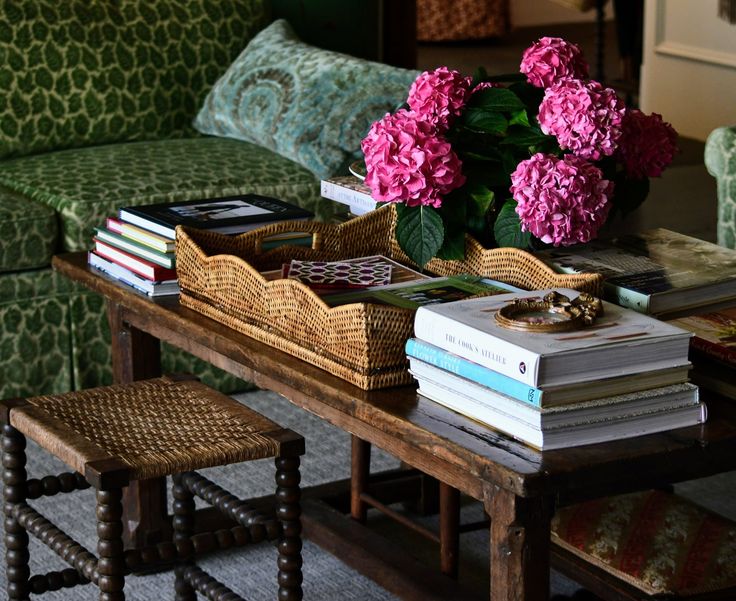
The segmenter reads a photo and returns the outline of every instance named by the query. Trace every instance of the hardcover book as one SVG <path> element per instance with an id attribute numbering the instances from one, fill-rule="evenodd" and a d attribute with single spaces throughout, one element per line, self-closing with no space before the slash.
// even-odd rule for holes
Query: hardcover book
<path id="1" fill-rule="evenodd" d="M 174 295 L 179 293 L 179 286 L 177 280 L 172 280 L 155 282 L 140 276 L 126 268 L 102 257 L 91 251 L 88 254 L 88 264 L 93 267 L 107 274 L 112 278 L 130 286 L 141 292 L 153 297 Z"/>
<path id="2" fill-rule="evenodd" d="M 513 293 L 419 307 L 415 317 L 415 337 L 534 387 L 556 386 L 687 365 L 690 332 L 648 316 L 604 301 L 604 315 L 599 317 L 593 326 L 578 331 L 529 333 L 501 327 L 495 319 L 496 311 L 517 299 L 542 299 L 550 290 Z M 578 294 L 575 290 L 555 289 L 573 300 Z"/>
<path id="3" fill-rule="evenodd" d="M 161 253 L 175 252 L 175 240 L 170 238 L 165 237 L 114 218 L 106 218 L 106 229 L 114 233 L 145 245 Z"/>
<path id="4" fill-rule="evenodd" d="M 497 294 L 506 294 L 509 290 L 514 288 L 504 283 L 469 275 L 429 278 L 417 282 L 411 281 L 363 290 L 328 295 L 321 297 L 329 306 L 333 306 L 351 303 L 371 303 L 392 305 L 409 309 L 416 309 L 422 306 L 453 302 L 475 296 L 481 296 Z"/>
<path id="5" fill-rule="evenodd" d="M 328 199 L 348 205 L 352 214 L 357 216 L 364 214 L 375 209 L 377 203 L 371 196 L 370 188 L 362 181 L 358 178 L 352 175 L 347 175 L 343 176 L 335 176 L 321 181 L 321 196 Z"/>
<path id="6" fill-rule="evenodd" d="M 101 240 L 95 238 L 95 253 L 111 261 L 123 266 L 141 276 L 153 281 L 160 281 L 177 279 L 176 271 L 158 265 L 140 257 L 131 254 L 109 244 Z"/>
<path id="7" fill-rule="evenodd" d="M 176 261 L 174 252 L 162 253 L 148 246 L 110 231 L 104 228 L 95 228 L 96 238 L 129 253 L 140 257 L 170 269 L 175 269 L 175 265 Z"/>
<path id="8" fill-rule="evenodd" d="M 448 372 L 469 381 L 535 407 L 546 408 L 572 404 L 599 398 L 625 394 L 674 384 L 687 382 L 690 364 L 628 375 L 598 379 L 594 382 L 575 383 L 564 386 L 538 388 L 524 384 L 515 379 L 463 358 L 455 354 L 415 338 L 409 338 L 405 346 L 412 370 L 423 369 L 425 373 L 430 372 L 435 381 L 441 382 Z"/>
<path id="9" fill-rule="evenodd" d="M 566 273 L 597 272 L 605 277 L 604 287 L 607 300 L 644 313 L 659 315 L 690 311 L 695 308 L 736 299 L 736 251 L 665 229 L 659 228 L 642 232 L 565 248 L 541 251 L 536 255 L 559 271 Z"/>
<path id="10" fill-rule="evenodd" d="M 120 210 L 119 216 L 122 221 L 127 222 L 171 239 L 175 239 L 175 227 L 181 225 L 228 234 L 241 233 L 275 221 L 296 220 L 306 220 L 314 217 L 313 213 L 295 205 L 273 198 L 252 194 L 245 194 L 229 197 L 125 207 Z"/>
<path id="11" fill-rule="evenodd" d="M 429 399 L 454 411 L 513 437 L 539 450 L 552 450 L 629 438 L 700 424 L 706 421 L 707 413 L 705 404 L 698 401 L 697 387 L 687 384 L 683 384 L 636 393 L 617 399 L 604 399 L 608 404 L 613 400 L 614 405 L 590 407 L 582 409 L 578 419 L 567 420 L 565 411 L 558 411 L 545 414 L 527 407 L 526 419 L 521 417 L 519 403 L 512 409 L 508 407 L 501 409 L 460 392 L 445 384 L 422 379 L 418 392 Z"/>
<path id="12" fill-rule="evenodd" d="M 695 334 L 690 343 L 692 350 L 696 351 L 699 356 L 709 358 L 726 364 L 732 367 L 736 367 L 736 306 L 722 310 L 677 318 L 668 322 Z"/>

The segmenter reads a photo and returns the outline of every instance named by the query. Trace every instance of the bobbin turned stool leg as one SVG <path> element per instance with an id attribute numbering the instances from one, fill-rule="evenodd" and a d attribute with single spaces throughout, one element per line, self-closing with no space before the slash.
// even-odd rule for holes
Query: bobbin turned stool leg
<path id="1" fill-rule="evenodd" d="M 276 495 L 276 513 L 282 527 L 282 536 L 278 546 L 279 555 L 278 562 L 279 571 L 278 576 L 279 587 L 278 600 L 283 601 L 298 601 L 302 599 L 302 558 L 300 490 L 300 456 L 281 456 L 275 459 L 277 488 Z"/>
<path id="2" fill-rule="evenodd" d="M 2 431 L 4 502 L 4 539 L 6 550 L 6 571 L 8 600 L 28 600 L 30 595 L 29 540 L 27 532 L 17 521 L 14 510 L 26 500 L 26 457 L 25 453 L 26 441 L 25 437 L 13 427 L 5 424 Z"/>
<path id="3" fill-rule="evenodd" d="M 194 496 L 183 483 L 183 475 L 179 473 L 173 476 L 172 496 L 173 500 L 173 518 L 172 522 L 174 543 L 180 544 L 189 542 L 188 551 L 194 552 L 189 538 L 194 534 L 194 525 L 195 507 Z M 196 601 L 196 592 L 185 577 L 185 570 L 194 563 L 190 561 L 178 564 L 175 568 L 175 601 Z"/>
<path id="4" fill-rule="evenodd" d="M 100 601 L 122 601 L 126 598 L 123 591 L 125 583 L 124 577 L 125 569 L 123 540 L 122 509 L 122 490 L 117 487 L 109 490 L 97 490 L 96 495 L 97 506 L 96 510 L 98 542 L 98 584 Z"/>

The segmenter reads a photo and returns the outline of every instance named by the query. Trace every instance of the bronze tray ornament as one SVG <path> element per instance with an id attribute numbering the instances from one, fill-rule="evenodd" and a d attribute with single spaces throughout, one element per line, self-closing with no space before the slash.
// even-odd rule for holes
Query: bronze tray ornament
<path id="1" fill-rule="evenodd" d="M 394 206 L 387 206 L 340 224 L 327 224 L 315 222 L 278 222 L 242 234 L 231 236 L 181 226 L 177 227 L 176 257 L 182 304 L 256 339 L 313 364 L 366 390 L 405 384 L 412 382 L 404 349 L 405 342 L 413 333 L 414 311 L 406 308 L 366 303 L 355 303 L 330 307 L 306 285 L 294 279 L 267 280 L 260 272 L 276 269 L 292 259 L 332 261 L 380 254 L 415 268 L 401 250 L 393 236 L 396 214 Z M 515 248 L 484 249 L 477 241 L 467 237 L 465 261 L 431 260 L 424 269 L 442 276 L 468 273 L 498 280 L 529 290 L 556 287 L 565 287 L 596 294 L 600 292 L 603 278 L 598 274 L 559 274 L 531 254 Z M 312 247 L 284 246 L 264 251 L 264 241 L 274 236 L 294 232 L 312 235 Z"/>

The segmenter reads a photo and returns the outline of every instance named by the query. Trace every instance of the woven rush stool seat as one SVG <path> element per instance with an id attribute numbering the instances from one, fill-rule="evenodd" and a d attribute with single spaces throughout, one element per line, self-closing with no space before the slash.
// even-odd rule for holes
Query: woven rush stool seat
<path id="1" fill-rule="evenodd" d="M 193 564 L 196 554 L 267 539 L 278 542 L 279 600 L 301 600 L 300 456 L 304 451 L 304 438 L 216 391 L 189 377 L 166 377 L 75 392 L 0 402 L 3 431 L 4 500 L 7 585 L 9 599 L 28 599 L 30 595 L 91 582 L 98 586 L 101 600 L 124 600 L 124 575 L 164 563 L 175 564 L 177 601 L 194 601 L 198 592 L 215 601 L 236 601 L 242 598 Z M 123 550 L 122 489 L 132 481 L 172 475 L 174 482 L 173 540 L 142 550 Z M 273 457 L 276 464 L 275 515 L 259 512 L 192 470 Z M 96 488 L 97 556 L 84 548 L 28 504 L 29 500 L 90 487 Z M 25 436 L 67 464 L 76 472 L 30 480 L 26 475 Z M 28 538 L 30 532 L 71 565 L 67 570 L 30 576 Z M 195 496 L 200 497 L 230 517 L 236 525 L 228 530 L 194 534 Z"/>

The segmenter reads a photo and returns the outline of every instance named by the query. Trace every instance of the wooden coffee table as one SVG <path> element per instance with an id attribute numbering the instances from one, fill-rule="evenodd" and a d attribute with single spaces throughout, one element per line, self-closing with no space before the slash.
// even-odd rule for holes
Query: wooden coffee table
<path id="1" fill-rule="evenodd" d="M 490 517 L 490 598 L 494 601 L 518 600 L 547 601 L 549 595 L 550 521 L 556 506 L 593 497 L 636 490 L 736 469 L 736 409 L 729 403 L 708 398 L 709 418 L 707 424 L 628 440 L 541 453 L 452 412 L 417 395 L 413 386 L 406 386 L 368 392 L 179 305 L 177 298 L 153 300 L 87 267 L 85 252 L 54 257 L 53 268 L 106 298 L 112 333 L 114 379 L 123 383 L 160 374 L 160 341 L 166 341 L 263 388 L 279 393 L 294 403 L 336 426 L 391 453 L 403 461 L 481 501 Z M 159 481 L 148 481 L 128 493 L 127 506 L 131 543 L 145 545 L 153 532 L 159 531 L 166 515 L 165 493 Z M 447 599 L 447 591 L 457 585 L 448 579 L 443 586 L 440 580 L 415 581 L 416 591 L 404 590 L 406 582 L 389 588 L 408 598 Z M 324 532 L 318 527 L 309 525 L 305 534 Z"/>

